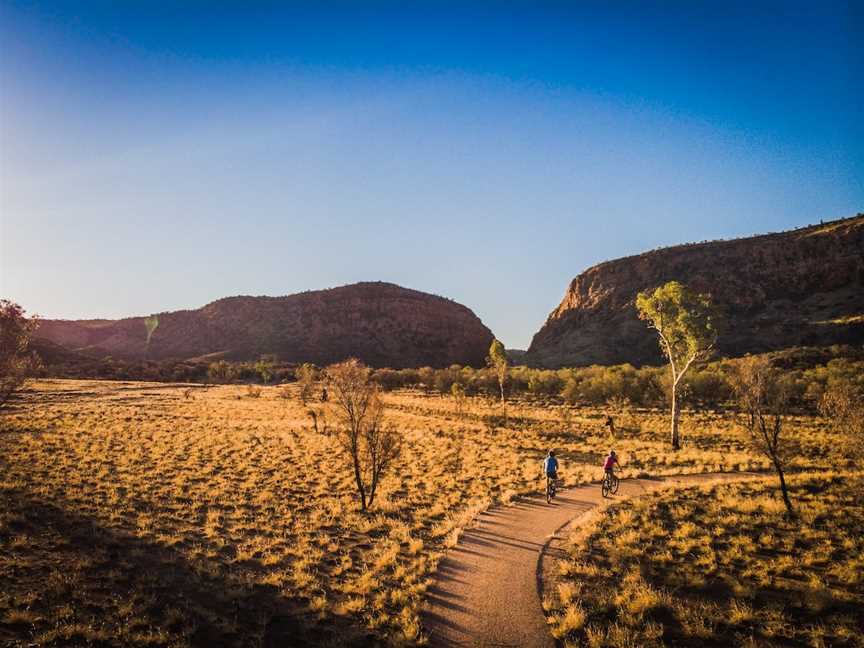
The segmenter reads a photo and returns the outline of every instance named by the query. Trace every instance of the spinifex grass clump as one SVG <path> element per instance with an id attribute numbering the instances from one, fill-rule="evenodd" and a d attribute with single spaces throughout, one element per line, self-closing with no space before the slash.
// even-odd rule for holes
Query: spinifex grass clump
<path id="1" fill-rule="evenodd" d="M 568 558 L 560 563 L 561 580 L 555 600 L 546 602 L 553 633 L 568 646 L 693 645 L 858 645 L 864 613 L 864 477 L 824 473 L 796 475 L 788 479 L 800 518 L 792 521 L 769 479 L 659 492 L 609 509 L 592 527 L 573 539 Z"/>

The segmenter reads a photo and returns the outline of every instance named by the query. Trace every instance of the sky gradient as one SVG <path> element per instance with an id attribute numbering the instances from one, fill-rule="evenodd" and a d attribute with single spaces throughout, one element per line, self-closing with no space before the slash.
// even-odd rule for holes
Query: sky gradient
<path id="1" fill-rule="evenodd" d="M 0 294 L 47 318 L 119 317 L 195 307 L 232 294 L 280 295 L 368 280 L 383 280 L 453 298 L 473 309 L 508 347 L 525 349 L 574 276 L 595 263 L 672 244 L 781 230 L 864 211 L 864 12 L 857 2 L 759 3 L 757 8 L 725 3 L 438 3 L 0 2 Z"/>

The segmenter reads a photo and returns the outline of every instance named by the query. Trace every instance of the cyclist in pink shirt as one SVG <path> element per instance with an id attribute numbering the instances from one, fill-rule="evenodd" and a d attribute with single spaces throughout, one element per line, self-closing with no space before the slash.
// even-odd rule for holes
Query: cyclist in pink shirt
<path id="1" fill-rule="evenodd" d="M 610 450 L 609 455 L 605 459 L 603 466 L 605 473 L 610 473 L 614 472 L 615 465 L 621 465 L 614 450 Z"/>

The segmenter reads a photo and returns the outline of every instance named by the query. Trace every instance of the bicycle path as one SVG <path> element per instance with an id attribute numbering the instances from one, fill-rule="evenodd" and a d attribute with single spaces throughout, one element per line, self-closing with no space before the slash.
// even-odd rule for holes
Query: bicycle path
<path id="1" fill-rule="evenodd" d="M 497 505 L 480 514 L 472 527 L 465 530 L 456 546 L 440 561 L 421 614 L 422 623 L 431 647 L 449 648 L 465 646 L 489 648 L 495 647 L 554 648 L 556 644 L 548 629 L 540 598 L 544 554 L 552 558 L 562 550 L 550 545 L 556 534 L 579 523 L 579 518 L 604 502 L 599 483 L 561 490 L 549 505 L 542 494 L 523 496 L 506 505 Z M 604 501 L 615 501 L 672 484 L 691 485 L 717 480 L 735 480 L 756 476 L 752 473 L 706 473 L 704 474 L 621 480 L 618 494 Z"/>

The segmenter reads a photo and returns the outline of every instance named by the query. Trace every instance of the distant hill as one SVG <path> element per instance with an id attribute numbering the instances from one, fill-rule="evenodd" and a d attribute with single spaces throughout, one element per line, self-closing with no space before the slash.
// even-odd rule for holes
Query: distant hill
<path id="1" fill-rule="evenodd" d="M 856 216 L 791 231 L 748 238 L 676 246 L 603 263 L 586 270 L 572 280 L 562 300 L 533 339 L 525 359 L 532 366 L 552 367 L 628 363 L 638 365 L 662 361 L 655 337 L 637 317 L 634 304 L 637 293 L 675 279 L 709 294 L 724 311 L 728 322 L 717 344 L 720 354 L 732 356 L 797 347 L 864 343 L 864 213 Z"/>
<path id="2" fill-rule="evenodd" d="M 494 335 L 471 310 L 451 300 L 382 282 L 364 282 L 332 289 L 312 291 L 282 297 L 240 296 L 221 299 L 195 310 L 164 312 L 148 317 L 134 317 L 117 320 L 43 320 L 34 336 L 39 347 L 61 348 L 92 357 L 111 356 L 126 359 L 209 359 L 252 360 L 269 353 L 284 362 L 310 362 L 323 365 L 354 356 L 372 366 L 394 367 L 447 366 L 453 363 L 482 366 Z"/>

